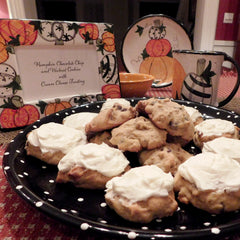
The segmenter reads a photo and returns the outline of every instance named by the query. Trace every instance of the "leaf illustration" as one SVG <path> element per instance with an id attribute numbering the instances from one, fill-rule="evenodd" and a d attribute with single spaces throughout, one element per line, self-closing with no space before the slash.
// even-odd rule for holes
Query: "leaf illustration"
<path id="1" fill-rule="evenodd" d="M 42 26 L 41 21 L 30 21 L 29 24 L 34 26 L 34 31 L 40 30 L 38 31 L 42 34 L 43 29 Z"/>
<path id="2" fill-rule="evenodd" d="M 213 71 L 211 71 L 212 63 L 210 60 L 209 63 L 205 70 L 203 72 L 200 76 L 205 80 L 208 85 L 208 86 L 212 86 L 211 79 L 214 75 L 215 75 L 217 74 Z"/>
<path id="3" fill-rule="evenodd" d="M 137 30 L 135 32 L 139 34 L 139 36 L 141 36 L 143 32 L 144 28 L 138 25 L 137 26 Z"/>
<path id="4" fill-rule="evenodd" d="M 146 50 L 146 49 L 145 47 L 142 53 L 141 53 L 143 60 L 148 57 L 149 57 L 149 55 Z"/>
<path id="5" fill-rule="evenodd" d="M 43 114 L 47 105 L 47 103 L 41 100 L 40 99 L 38 104 L 35 105 L 38 106 L 40 108 L 40 112 Z"/>

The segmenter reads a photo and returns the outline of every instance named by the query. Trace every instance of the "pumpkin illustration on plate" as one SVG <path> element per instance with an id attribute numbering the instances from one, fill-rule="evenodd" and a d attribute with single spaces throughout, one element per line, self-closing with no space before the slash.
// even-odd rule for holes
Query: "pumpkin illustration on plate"
<path id="1" fill-rule="evenodd" d="M 175 74 L 180 74 L 180 78 L 185 77 L 185 72 L 181 64 L 177 60 L 172 57 L 172 47 L 170 42 L 165 38 L 166 34 L 166 28 L 163 24 L 160 24 L 160 20 L 155 20 L 153 26 L 149 30 L 148 35 L 150 39 L 147 43 L 142 55 L 143 59 L 139 67 L 139 72 L 142 73 L 149 74 L 154 76 L 156 80 L 154 82 L 159 84 L 172 82 L 174 77 L 179 77 Z"/>
<path id="2" fill-rule="evenodd" d="M 8 101 L 4 101 L 4 103 L 0 108 L 4 108 L 0 115 L 0 124 L 1 128 L 14 128 L 26 126 L 33 123 L 39 119 L 40 115 L 40 114 L 37 108 L 33 105 L 28 104 L 24 105 L 21 97 L 16 95 L 11 98 L 8 99 Z"/>
<path id="3" fill-rule="evenodd" d="M 204 59 L 198 59 L 197 62 L 197 71 L 196 73 L 192 72 L 187 74 L 183 82 L 181 93 L 182 98 L 186 100 L 190 100 L 198 102 L 202 102 L 208 104 L 212 104 L 212 97 L 213 93 L 212 82 L 212 77 L 217 74 L 213 71 L 211 71 L 212 63 L 213 62 L 209 61 L 208 65 L 205 69 L 206 60 Z"/>

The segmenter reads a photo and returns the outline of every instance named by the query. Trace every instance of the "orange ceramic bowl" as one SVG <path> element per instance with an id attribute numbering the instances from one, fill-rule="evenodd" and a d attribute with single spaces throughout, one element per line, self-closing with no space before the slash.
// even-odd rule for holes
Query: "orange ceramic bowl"
<path id="1" fill-rule="evenodd" d="M 121 90 L 121 96 L 124 97 L 143 97 L 147 91 L 152 85 L 154 78 L 154 76 L 146 74 L 136 73 L 119 73 Z"/>

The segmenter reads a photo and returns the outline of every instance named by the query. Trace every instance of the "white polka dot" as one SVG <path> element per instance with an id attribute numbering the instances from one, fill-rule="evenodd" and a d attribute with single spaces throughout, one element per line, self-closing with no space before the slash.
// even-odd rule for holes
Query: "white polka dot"
<path id="1" fill-rule="evenodd" d="M 50 198 L 48 198 L 48 201 L 53 202 L 54 200 Z"/>
<path id="2" fill-rule="evenodd" d="M 172 230 L 168 228 L 163 230 L 166 232 L 172 232 Z"/>
<path id="3" fill-rule="evenodd" d="M 39 201 L 40 202 L 36 202 L 35 205 L 37 207 L 41 207 L 43 204 L 43 202 Z"/>
<path id="4" fill-rule="evenodd" d="M 10 154 L 9 152 L 5 152 L 4 155 L 6 156 Z"/>
<path id="5" fill-rule="evenodd" d="M 48 167 L 44 165 L 43 164 L 42 169 L 46 169 Z"/>
<path id="6" fill-rule="evenodd" d="M 138 235 L 134 232 L 129 232 L 128 234 L 128 238 L 131 239 L 135 239 L 137 236 Z"/>
<path id="7" fill-rule="evenodd" d="M 24 172 L 22 173 L 26 176 L 30 175 L 26 172 Z"/>
<path id="8" fill-rule="evenodd" d="M 49 182 L 50 183 L 54 183 L 54 180 L 50 179 Z"/>
<path id="9" fill-rule="evenodd" d="M 10 168 L 11 167 L 8 166 L 4 167 L 4 170 L 9 170 Z"/>
<path id="10" fill-rule="evenodd" d="M 220 233 L 220 229 L 215 227 L 211 229 L 211 232 L 214 234 L 219 234 Z"/>
<path id="11" fill-rule="evenodd" d="M 21 151 L 20 150 L 16 150 L 16 153 L 21 153 Z"/>
<path id="12" fill-rule="evenodd" d="M 228 115 L 227 118 L 231 118 L 231 115 Z"/>
<path id="13" fill-rule="evenodd" d="M 84 231 L 88 229 L 89 228 L 89 224 L 85 223 L 82 223 L 80 227 L 82 231 L 83 229 Z"/>
<path id="14" fill-rule="evenodd" d="M 103 202 L 103 203 L 100 204 L 101 207 L 106 207 L 107 205 L 107 204 Z"/>
<path id="15" fill-rule="evenodd" d="M 34 127 L 32 128 L 37 129 L 37 126 L 35 125 L 32 126 Z"/>
<path id="16" fill-rule="evenodd" d="M 68 211 L 65 209 L 61 209 L 62 212 L 66 213 Z"/>
<path id="17" fill-rule="evenodd" d="M 186 230 L 188 228 L 185 226 L 180 226 L 181 231 L 182 230 Z"/>
<path id="18" fill-rule="evenodd" d="M 75 210 L 69 210 L 73 213 L 76 214 L 79 213 Z"/>
<path id="19" fill-rule="evenodd" d="M 19 174 L 18 173 L 18 177 L 23 178 L 23 175 Z"/>
<path id="20" fill-rule="evenodd" d="M 21 185 L 19 185 L 15 187 L 17 188 L 15 189 L 19 190 L 23 188 L 23 186 Z"/>
<path id="21" fill-rule="evenodd" d="M 217 112 L 216 115 L 220 115 L 220 112 Z"/>
<path id="22" fill-rule="evenodd" d="M 24 164 L 25 162 L 25 161 L 21 159 L 20 162 Z"/>
<path id="23" fill-rule="evenodd" d="M 144 230 L 148 230 L 148 227 L 144 226 L 141 228 Z"/>
<path id="24" fill-rule="evenodd" d="M 50 193 L 48 191 L 44 191 L 44 194 L 49 195 Z"/>
<path id="25" fill-rule="evenodd" d="M 106 224 L 107 222 L 108 221 L 102 220 L 100 220 L 101 223 Z"/>
<path id="26" fill-rule="evenodd" d="M 57 113 L 56 112 L 56 116 L 59 116 L 61 114 Z"/>
<path id="27" fill-rule="evenodd" d="M 82 198 L 78 198 L 77 201 L 80 202 L 84 201 L 84 199 Z"/>
<path id="28" fill-rule="evenodd" d="M 75 113 L 75 110 L 72 110 L 72 113 Z"/>
<path id="29" fill-rule="evenodd" d="M 162 222 L 162 219 L 156 219 L 156 222 Z"/>
<path id="30" fill-rule="evenodd" d="M 206 222 L 202 225 L 206 226 L 210 226 L 212 224 L 210 222 Z"/>

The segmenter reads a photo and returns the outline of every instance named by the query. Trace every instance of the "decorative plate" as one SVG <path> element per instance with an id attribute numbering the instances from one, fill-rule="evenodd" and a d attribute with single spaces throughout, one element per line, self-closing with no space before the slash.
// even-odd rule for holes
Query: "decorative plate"
<path id="1" fill-rule="evenodd" d="M 125 239 L 163 239 L 167 238 L 176 239 L 196 239 L 196 237 L 206 239 L 213 239 L 228 236 L 239 231 L 240 221 L 240 211 L 217 215 L 213 215 L 195 208 L 190 205 L 186 205 L 179 203 L 179 207 L 173 216 L 154 220 L 148 224 L 143 224 L 128 222 L 120 217 L 106 205 L 104 198 L 104 191 L 96 190 L 89 190 L 77 188 L 70 184 L 56 184 L 57 167 L 49 165 L 37 159 L 27 155 L 24 149 L 27 133 L 43 124 L 52 121 L 61 123 L 63 118 L 71 114 L 79 112 L 99 112 L 103 102 L 96 102 L 73 107 L 45 117 L 29 126 L 16 137 L 9 145 L 4 155 L 3 162 L 3 167 L 5 175 L 11 186 L 20 196 L 34 207 L 43 212 L 56 219 L 72 225 L 83 231 L 87 234 L 103 235 L 110 239 L 116 238 Z M 219 118 L 231 121 L 240 127 L 240 116 L 234 113 L 216 108 L 212 106 L 178 100 L 179 103 L 196 108 L 203 114 L 204 118 Z M 191 142 L 185 149 L 192 153 L 198 153 L 198 149 Z M 127 155 L 130 161 L 136 157 L 134 153 Z M 129 99 L 134 106 L 139 99 Z"/>
<path id="2" fill-rule="evenodd" d="M 172 50 L 180 49 L 184 49 L 188 50 L 192 49 L 192 44 L 187 31 L 181 23 L 172 17 L 160 14 L 152 14 L 139 19 L 130 26 L 124 36 L 121 48 L 121 55 L 123 64 L 128 72 L 137 72 L 150 74 L 155 76 L 155 80 L 152 87 L 165 87 L 171 85 L 172 81 L 174 66 L 174 61 L 172 55 Z"/>

